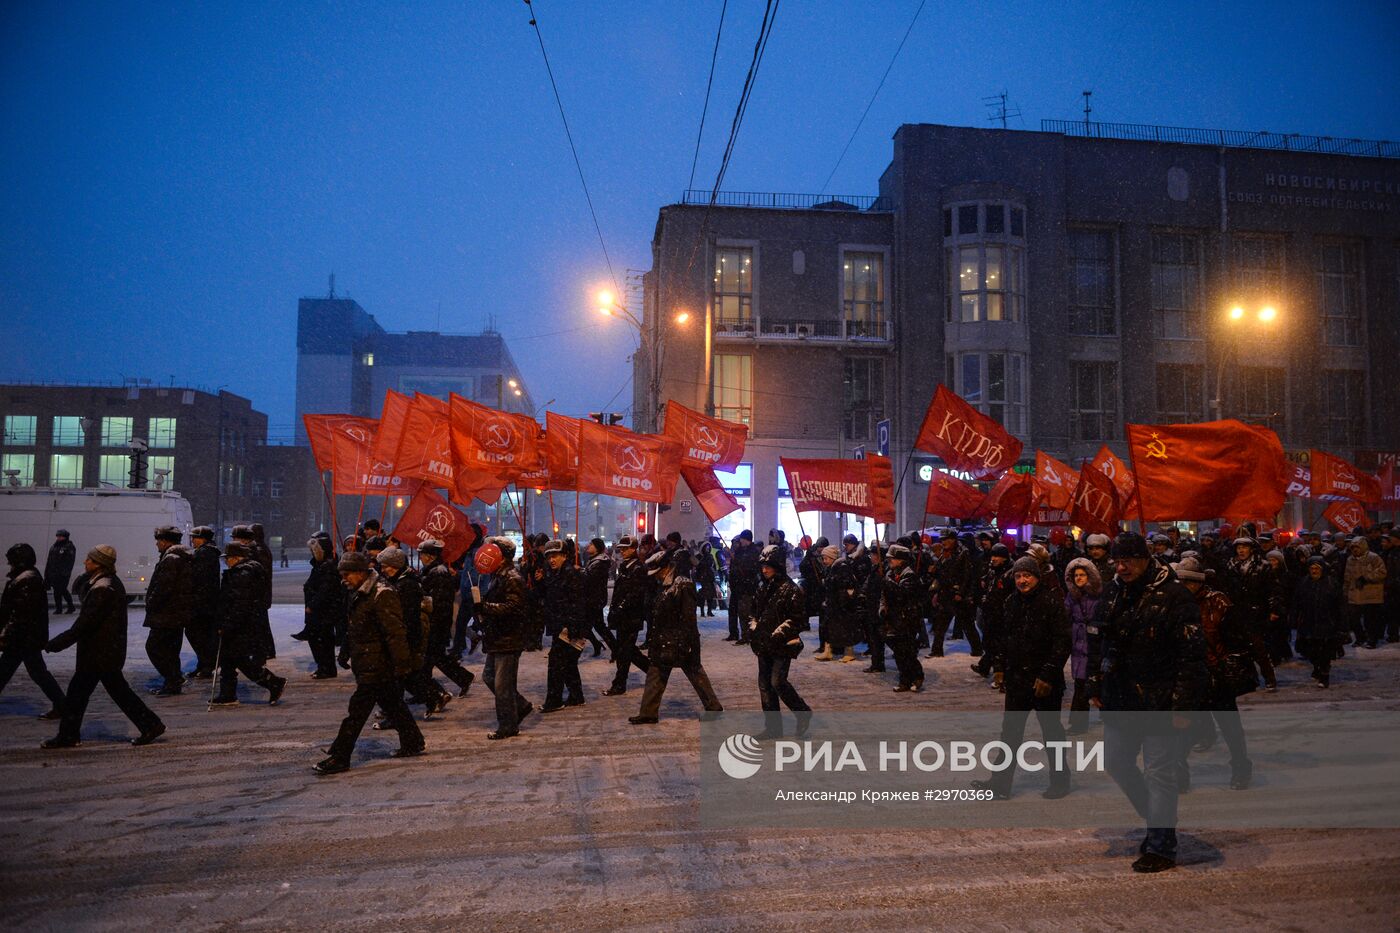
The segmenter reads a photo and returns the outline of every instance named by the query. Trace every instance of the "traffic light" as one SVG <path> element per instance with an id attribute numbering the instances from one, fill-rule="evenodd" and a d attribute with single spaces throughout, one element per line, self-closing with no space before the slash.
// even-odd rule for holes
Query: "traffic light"
<path id="1" fill-rule="evenodd" d="M 637 530 L 639 534 L 645 534 L 647 527 L 647 515 L 645 511 L 641 511 L 637 513 Z"/>
<path id="2" fill-rule="evenodd" d="M 589 418 L 602 425 L 618 425 L 623 419 L 624 415 L 621 413 L 589 412 Z"/>

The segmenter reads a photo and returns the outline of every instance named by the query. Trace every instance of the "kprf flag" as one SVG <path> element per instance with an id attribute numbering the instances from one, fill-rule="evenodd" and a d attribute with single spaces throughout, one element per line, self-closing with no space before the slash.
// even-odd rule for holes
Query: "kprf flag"
<path id="1" fill-rule="evenodd" d="M 395 454 L 395 469 L 403 476 L 423 479 L 433 486 L 450 489 L 455 487 L 455 467 L 451 446 L 451 428 L 447 402 L 420 393 L 414 397 L 404 413 Z"/>
<path id="2" fill-rule="evenodd" d="M 1125 512 L 1130 511 L 1137 485 L 1137 481 L 1130 466 L 1116 455 L 1108 445 L 1104 443 L 1090 464 L 1113 481 L 1118 491 L 1119 500 L 1123 505 Z"/>
<path id="3" fill-rule="evenodd" d="M 1127 424 L 1129 449 L 1136 477 L 1141 517 L 1147 521 L 1195 520 L 1225 518 L 1234 520 L 1271 519 L 1283 505 L 1287 471 L 1282 446 L 1274 432 L 1231 419 L 1193 424 L 1153 425 Z"/>
<path id="4" fill-rule="evenodd" d="M 1002 475 L 988 492 L 972 517 L 977 518 L 995 517 L 999 529 L 1018 528 L 1024 525 L 1034 506 L 1035 500 L 1034 481 L 1031 475 L 1009 471 Z"/>
<path id="5" fill-rule="evenodd" d="M 994 477 L 1015 464 L 1021 453 L 1023 444 L 994 420 L 978 411 L 944 385 L 940 384 L 928 409 L 915 442 L 915 448 L 939 456 L 951 468 L 970 473 L 979 478 Z"/>
<path id="6" fill-rule="evenodd" d="M 1072 503 L 1072 494 L 1078 481 L 1078 473 L 1066 464 L 1040 450 L 1036 450 L 1036 491 L 1042 505 L 1047 509 L 1068 511 Z"/>
<path id="7" fill-rule="evenodd" d="M 579 453 L 579 430 L 580 420 L 546 411 L 546 426 L 544 442 L 545 461 L 549 474 L 551 487 L 559 490 L 576 488 L 578 481 Z"/>
<path id="8" fill-rule="evenodd" d="M 845 512 L 869 517 L 880 523 L 892 523 L 895 519 L 893 472 L 889 459 L 875 454 L 871 454 L 862 460 L 779 458 L 787 480 L 795 511 Z"/>
<path id="9" fill-rule="evenodd" d="M 1350 534 L 1357 529 L 1366 525 L 1367 517 L 1364 509 L 1360 503 L 1350 500 L 1334 502 L 1323 512 L 1324 516 L 1337 530 Z"/>
<path id="10" fill-rule="evenodd" d="M 688 466 L 681 466 L 681 474 L 710 523 L 714 524 L 731 512 L 745 508 L 722 485 L 716 476 L 713 468 L 699 468 Z"/>
<path id="11" fill-rule="evenodd" d="M 1337 456 L 1315 449 L 1310 451 L 1311 491 L 1314 498 L 1326 495 L 1336 496 L 1368 504 L 1379 502 L 1383 497 L 1380 483 L 1377 478 L 1362 471 L 1350 463 Z"/>
<path id="12" fill-rule="evenodd" d="M 707 416 L 668 399 L 665 409 L 664 434 L 681 443 L 682 466 L 733 471 L 742 460 L 749 429 L 747 425 Z"/>
<path id="13" fill-rule="evenodd" d="M 1286 471 L 1286 482 L 1284 493 L 1286 497 L 1312 498 L 1312 472 L 1308 467 L 1297 464 L 1288 464 Z M 1316 497 L 1322 501 L 1346 501 L 1348 497 L 1327 494 Z"/>
<path id="14" fill-rule="evenodd" d="M 317 469 L 323 472 L 334 468 L 334 437 L 349 427 L 363 433 L 367 422 L 373 424 L 373 419 L 344 414 L 305 414 L 303 420 Z"/>
<path id="15" fill-rule="evenodd" d="M 467 516 L 454 507 L 433 489 L 424 487 L 416 493 L 393 531 L 393 536 L 408 546 L 416 549 L 429 539 L 440 539 L 444 545 L 443 560 L 449 563 L 468 551 L 475 542 L 476 536 Z"/>
<path id="16" fill-rule="evenodd" d="M 973 517 L 984 498 L 984 494 L 976 487 L 943 471 L 935 470 L 930 480 L 924 514 L 945 516 L 951 519 L 964 519 Z"/>
<path id="17" fill-rule="evenodd" d="M 372 455 L 380 461 L 395 463 L 397 468 L 397 455 L 408 412 L 413 404 L 413 399 L 389 388 L 386 392 L 372 449 Z"/>
<path id="18" fill-rule="evenodd" d="M 606 426 L 590 421 L 579 421 L 579 491 L 650 502 L 671 503 L 679 475 L 682 447 L 674 439 L 661 435 L 642 435 L 617 426 Z"/>
<path id="19" fill-rule="evenodd" d="M 362 418 L 344 418 L 330 428 L 332 487 L 334 493 L 344 495 L 409 494 L 417 490 L 421 484 L 418 480 L 405 478 L 397 474 L 392 463 L 376 459 L 372 452 L 377 423 L 376 419 Z"/>
<path id="20" fill-rule="evenodd" d="M 499 411 L 453 394 L 450 401 L 452 451 L 457 469 L 493 475 L 504 482 L 518 482 L 525 475 L 542 469 L 539 425 L 534 419 L 524 415 Z"/>
<path id="21" fill-rule="evenodd" d="M 1118 533 L 1123 519 L 1123 508 L 1117 487 L 1110 477 L 1089 462 L 1081 467 L 1070 510 L 1070 522 L 1090 534 L 1102 534 L 1112 537 Z"/>

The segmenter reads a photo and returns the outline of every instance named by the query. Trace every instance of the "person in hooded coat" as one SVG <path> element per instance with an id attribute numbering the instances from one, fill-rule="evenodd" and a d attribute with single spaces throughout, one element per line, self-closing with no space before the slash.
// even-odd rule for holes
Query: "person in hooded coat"
<path id="1" fill-rule="evenodd" d="M 74 613 L 74 605 L 69 586 L 76 560 L 76 549 L 67 530 L 59 529 L 56 533 L 54 542 L 49 549 L 44 574 L 44 580 L 47 587 L 52 588 L 55 602 L 54 614 Z"/>
<path id="2" fill-rule="evenodd" d="M 705 542 L 700 545 L 693 573 L 695 583 L 697 587 L 697 603 L 703 617 L 712 618 L 719 605 L 719 596 L 716 577 L 717 571 L 712 548 L 709 542 Z"/>
<path id="3" fill-rule="evenodd" d="M 0 596 L 0 693 L 22 663 L 33 681 L 51 702 L 52 708 L 38 718 L 56 721 L 61 715 L 64 693 L 43 660 L 43 649 L 49 639 L 49 622 L 46 584 L 36 567 L 37 555 L 28 543 L 18 543 L 8 549 L 5 556 L 9 567 L 3 592 Z"/>
<path id="4" fill-rule="evenodd" d="M 650 658 L 639 714 L 628 718 L 633 725 L 658 723 L 661 702 L 672 668 L 680 668 L 692 685 L 706 712 L 721 712 L 723 708 L 701 662 L 701 643 L 696 615 L 696 600 L 694 584 L 689 575 L 692 559 L 688 551 L 678 547 L 670 552 L 657 552 L 648 559 L 648 573 L 660 578 L 662 586 L 654 609 Z"/>
<path id="5" fill-rule="evenodd" d="M 1319 689 L 1330 686 L 1330 665 L 1347 634 L 1337 582 L 1328 575 L 1325 560 L 1320 554 L 1307 559 L 1305 575 L 1296 585 L 1290 607 L 1290 624 L 1297 630 L 1296 643 L 1299 653 L 1314 665 L 1311 676 Z"/>
<path id="6" fill-rule="evenodd" d="M 1093 626 L 1096 612 L 1101 601 L 1103 582 L 1093 561 L 1086 558 L 1075 558 L 1066 566 L 1064 603 L 1071 621 L 1071 675 L 1075 686 L 1071 702 L 1068 733 L 1081 735 L 1089 730 L 1089 704 L 1086 686 L 1089 649 L 1089 629 Z"/>
<path id="7" fill-rule="evenodd" d="M 822 568 L 824 594 L 823 610 L 828 640 L 824 650 L 825 656 L 817 655 L 816 660 L 828 660 L 840 654 L 840 662 L 849 663 L 859 660 L 853 648 L 862 638 L 863 596 L 854 561 L 834 546 L 827 545 L 822 550 L 819 557 Z"/>

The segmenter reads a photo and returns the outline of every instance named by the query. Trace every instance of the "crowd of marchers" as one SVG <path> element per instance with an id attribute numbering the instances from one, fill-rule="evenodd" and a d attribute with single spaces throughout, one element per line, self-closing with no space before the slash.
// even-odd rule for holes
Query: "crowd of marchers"
<path id="1" fill-rule="evenodd" d="M 990 532 L 905 535 L 890 543 L 804 538 L 793 546 L 775 529 L 762 546 L 746 530 L 729 542 L 623 536 L 614 545 L 526 536 L 520 554 L 511 538 L 478 535 L 470 550 L 449 561 L 442 541 L 424 540 L 412 552 L 371 521 L 339 543 L 320 532 L 308 542 L 311 570 L 304 583 L 305 625 L 291 637 L 308 642 L 318 680 L 350 672 L 355 684 L 341 728 L 314 769 L 322 775 L 345 771 L 363 728 L 378 707 L 374 728 L 398 732 L 398 758 L 422 755 L 426 746 L 414 706 L 430 721 L 476 680 L 462 658 L 483 653 L 482 681 L 494 697 L 496 741 L 516 736 L 535 707 L 516 687 L 522 654 L 546 651 L 545 715 L 586 703 L 578 667 L 583 652 L 608 650 L 616 671 L 604 697 L 626 694 L 634 666 L 645 677 L 635 725 L 655 724 L 671 671 L 681 669 L 708 715 L 723 709 L 702 663 L 699 617 L 727 613 L 728 641 L 754 654 L 765 739 L 781 737 L 786 705 L 801 736 L 813 715 L 792 682 L 792 668 L 816 619 L 819 662 L 867 661 L 866 672 L 881 675 L 892 658 L 896 693 L 921 693 L 925 677 L 919 652 L 941 658 L 947 639 L 967 639 L 973 671 L 1004 696 L 1002 740 L 1016 748 L 1033 711 L 1047 742 L 1064 739 L 1063 704 L 1069 691 L 1068 734 L 1088 731 L 1091 706 L 1103 710 L 1108 770 L 1147 824 L 1136 871 L 1159 871 L 1175 864 L 1176 795 L 1189 787 L 1188 753 L 1222 737 L 1230 753 L 1232 788 L 1248 789 L 1253 774 L 1236 698 L 1259 687 L 1275 689 L 1275 666 L 1298 654 L 1311 663 L 1315 685 L 1328 687 L 1332 665 L 1349 645 L 1371 648 L 1400 637 L 1400 531 L 1385 526 L 1277 540 L 1248 524 L 1187 538 L 1173 527 L 1146 538 L 1132 531 L 1075 538 L 1061 530 L 1022 543 Z M 14 543 L 0 609 L 0 690 L 22 664 L 54 706 L 40 718 L 60 722 L 44 749 L 76 747 L 89 697 L 100 683 L 139 731 L 132 745 L 152 744 L 167 727 L 125 679 L 128 603 L 110 545 L 92 546 L 69 593 L 78 548 L 60 530 L 41 574 L 33 546 Z M 270 619 L 273 559 L 258 525 L 239 525 L 221 553 L 208 526 L 195 527 L 188 547 L 175 527 L 154 529 L 159 554 L 145 597 L 146 650 L 160 681 L 150 692 L 160 699 L 181 696 L 193 681 L 210 681 L 209 709 L 237 708 L 239 673 L 277 704 L 289 682 L 267 667 L 277 654 Z M 47 669 L 43 654 L 77 646 L 76 669 L 65 691 Z M 979 784 L 1000 799 L 1012 795 L 1014 765 Z M 1071 792 L 1068 773 L 1051 769 L 1048 799 Z M 77 612 L 69 629 L 50 637 L 50 590 L 54 615 Z M 1154 715 L 1119 721 L 1115 711 Z M 181 663 L 186 641 L 193 663 Z"/>

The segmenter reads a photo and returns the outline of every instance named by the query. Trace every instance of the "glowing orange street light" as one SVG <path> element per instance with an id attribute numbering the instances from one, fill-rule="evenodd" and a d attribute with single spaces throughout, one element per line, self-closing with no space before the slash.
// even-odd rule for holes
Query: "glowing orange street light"
<path id="1" fill-rule="evenodd" d="M 680 311 L 675 317 L 676 323 L 681 324 L 687 323 L 690 317 L 689 313 L 685 311 Z"/>
<path id="2" fill-rule="evenodd" d="M 1245 314 L 1245 311 L 1243 307 L 1237 305 L 1232 307 L 1229 313 L 1230 318 L 1237 321 L 1243 318 Z"/>
<path id="3" fill-rule="evenodd" d="M 1271 322 L 1275 319 L 1277 312 L 1273 306 L 1264 306 L 1259 312 L 1258 317 L 1261 322 Z"/>

